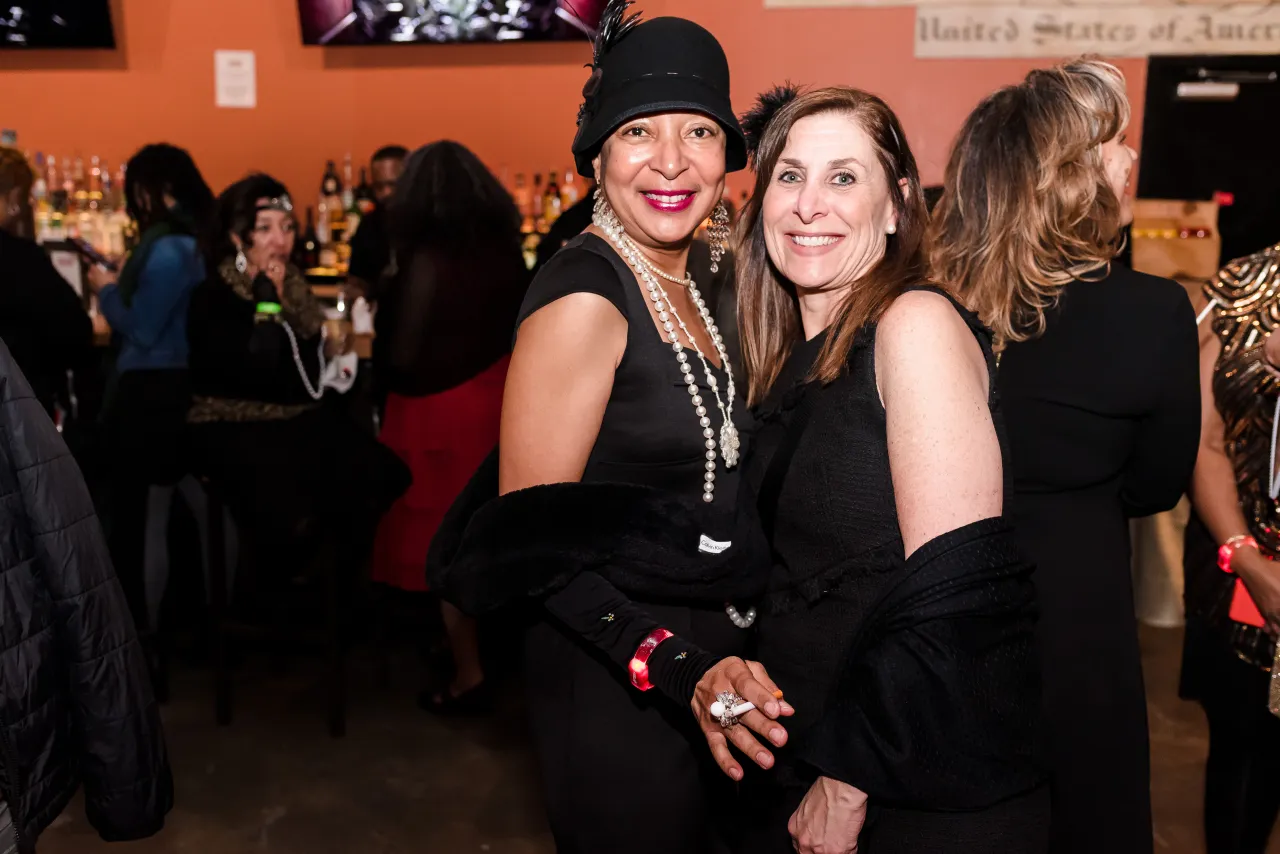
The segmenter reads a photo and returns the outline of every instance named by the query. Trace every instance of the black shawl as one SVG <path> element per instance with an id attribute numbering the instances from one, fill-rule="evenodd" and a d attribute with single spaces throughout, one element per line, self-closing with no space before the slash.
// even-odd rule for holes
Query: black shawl
<path id="1" fill-rule="evenodd" d="M 744 478 L 736 501 L 705 504 L 699 494 L 680 494 L 628 483 L 561 483 L 533 487 L 498 496 L 498 451 L 493 451 L 448 512 L 431 545 L 427 560 L 427 577 L 434 590 L 465 613 L 480 615 L 526 598 L 543 597 L 561 588 L 581 572 L 596 571 L 626 595 L 649 601 L 670 601 L 707 606 L 755 602 L 765 589 L 771 554 L 759 526 L 754 497 Z"/>
<path id="2" fill-rule="evenodd" d="M 1040 678 L 1032 631 L 1036 615 L 1032 568 L 1016 546 L 1012 525 L 1005 519 L 987 519 L 944 534 L 924 545 L 908 558 L 902 579 L 882 596 L 856 637 L 822 717 L 797 743 L 797 756 L 821 775 L 851 783 L 882 804 L 931 809 L 979 809 L 1031 790 L 1045 780 L 1040 760 Z"/>

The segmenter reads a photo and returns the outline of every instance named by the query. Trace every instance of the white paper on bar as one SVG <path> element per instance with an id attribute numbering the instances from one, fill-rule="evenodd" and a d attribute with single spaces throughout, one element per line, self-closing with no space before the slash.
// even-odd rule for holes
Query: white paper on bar
<path id="1" fill-rule="evenodd" d="M 216 50 L 215 55 L 215 101 L 217 107 L 236 108 L 257 108 L 256 90 L 256 60 L 254 51 Z"/>
<path id="2" fill-rule="evenodd" d="M 1170 6 L 1138 5 L 1095 7 L 957 6 L 916 8 L 915 56 L 919 58 L 1016 58 L 1071 57 L 1090 52 L 1112 57 L 1143 57 L 1151 55 L 1240 54 L 1280 54 L 1280 6 L 1234 5 L 1226 6 Z"/>

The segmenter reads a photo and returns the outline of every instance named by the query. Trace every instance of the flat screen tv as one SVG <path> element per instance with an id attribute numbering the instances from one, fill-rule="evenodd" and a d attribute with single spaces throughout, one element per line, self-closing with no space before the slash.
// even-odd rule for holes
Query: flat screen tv
<path id="1" fill-rule="evenodd" d="M 598 25 L 606 0 L 298 0 L 304 42 L 309 45 L 453 44 L 462 43 L 585 41 Z"/>
<path id="2" fill-rule="evenodd" d="M 87 48 L 115 48 L 115 40 L 110 11 L 109 0 L 0 0 L 0 49 Z"/>

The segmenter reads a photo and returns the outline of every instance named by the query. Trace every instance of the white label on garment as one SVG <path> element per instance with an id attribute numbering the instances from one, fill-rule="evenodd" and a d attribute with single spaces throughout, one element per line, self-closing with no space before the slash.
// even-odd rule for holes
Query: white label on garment
<path id="1" fill-rule="evenodd" d="M 719 554 L 731 547 L 731 541 L 721 542 L 713 540 L 704 534 L 700 537 L 699 551 L 712 554 Z"/>

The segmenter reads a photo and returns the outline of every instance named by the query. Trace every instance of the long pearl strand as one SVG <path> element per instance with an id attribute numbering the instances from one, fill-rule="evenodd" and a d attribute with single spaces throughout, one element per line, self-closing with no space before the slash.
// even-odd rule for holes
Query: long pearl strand
<path id="1" fill-rule="evenodd" d="M 706 447 L 706 458 L 703 491 L 703 502 L 711 503 L 714 499 L 717 446 L 726 468 L 732 468 L 738 463 L 740 440 L 731 416 L 736 387 L 723 339 L 705 303 L 691 278 L 677 279 L 656 268 L 629 237 L 601 192 L 597 188 L 593 223 L 608 236 L 624 259 L 630 263 L 646 286 L 668 340 L 671 344 L 702 428 Z M 721 360 L 728 378 L 728 406 L 722 399 L 717 380 L 695 338 L 672 304 L 666 292 L 659 283 L 658 276 L 685 285 Z M 675 329 L 677 325 L 685 334 L 702 364 L 707 382 L 714 395 L 723 420 L 718 443 L 686 354 Z"/>

